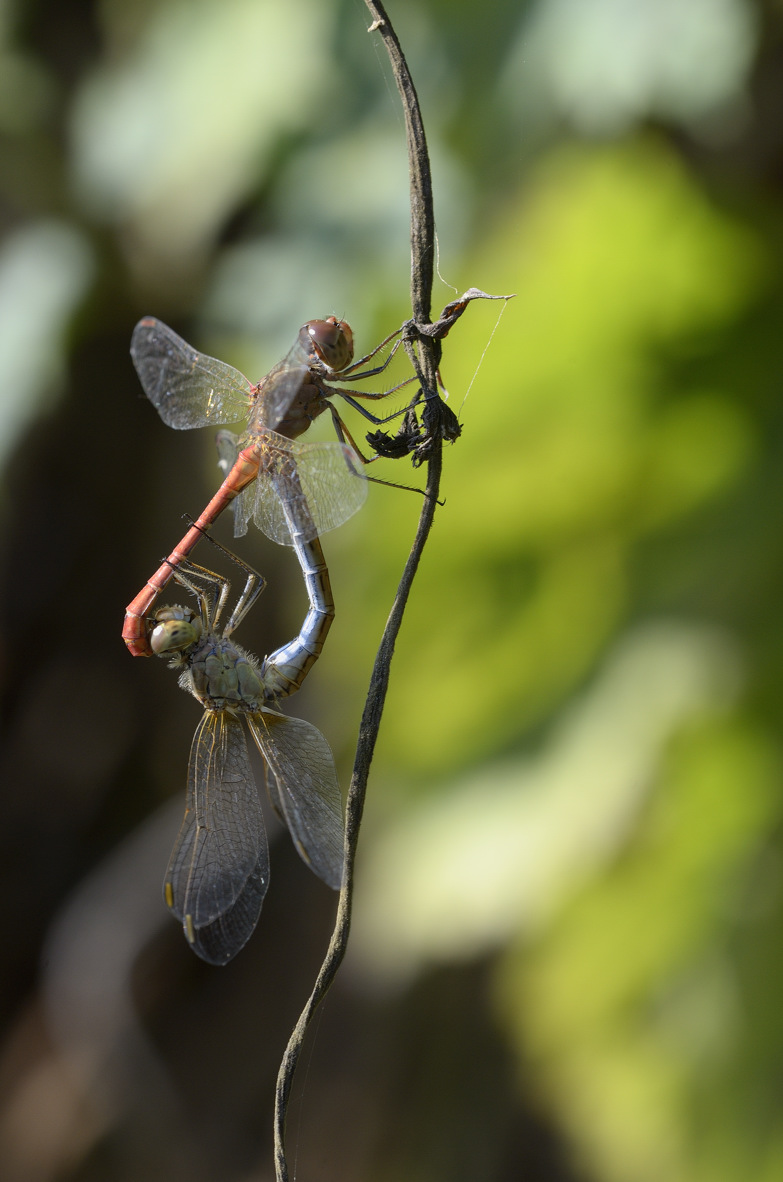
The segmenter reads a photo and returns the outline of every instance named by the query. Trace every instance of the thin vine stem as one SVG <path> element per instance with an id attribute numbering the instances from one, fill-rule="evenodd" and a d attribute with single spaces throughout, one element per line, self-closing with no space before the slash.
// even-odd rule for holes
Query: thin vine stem
<path id="1" fill-rule="evenodd" d="M 426 493 L 413 544 L 380 642 L 361 719 L 353 770 L 346 805 L 343 882 L 331 940 L 311 993 L 290 1036 L 279 1069 L 276 1088 L 274 1128 L 275 1182 L 289 1182 L 285 1145 L 285 1122 L 292 1083 L 308 1026 L 318 1006 L 334 979 L 346 952 L 351 923 L 355 858 L 369 775 L 381 721 L 388 686 L 391 661 L 412 584 L 432 524 L 439 495 L 442 461 L 442 437 L 435 431 L 428 447 Z M 411 301 L 413 316 L 406 343 L 425 401 L 437 400 L 437 370 L 441 342 L 417 330 L 430 324 L 435 238 L 430 164 L 418 99 L 400 44 L 382 5 L 374 0 L 365 0 L 373 21 L 369 31 L 377 31 L 385 44 L 404 108 L 410 176 L 411 224 Z"/>

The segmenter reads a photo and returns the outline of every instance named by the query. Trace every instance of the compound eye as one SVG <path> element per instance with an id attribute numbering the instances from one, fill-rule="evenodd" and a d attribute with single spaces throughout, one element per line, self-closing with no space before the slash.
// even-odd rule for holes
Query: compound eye
<path id="1" fill-rule="evenodd" d="M 156 613 L 155 620 L 149 639 L 150 646 L 155 654 L 160 655 L 171 652 L 181 651 L 196 643 L 201 633 L 200 621 L 189 609 L 177 608 L 163 608 Z"/>
<path id="2" fill-rule="evenodd" d="M 306 327 L 316 354 L 331 370 L 338 371 L 343 370 L 353 359 L 353 335 L 349 325 L 343 321 L 339 321 L 332 315 L 325 320 L 311 320 Z"/>

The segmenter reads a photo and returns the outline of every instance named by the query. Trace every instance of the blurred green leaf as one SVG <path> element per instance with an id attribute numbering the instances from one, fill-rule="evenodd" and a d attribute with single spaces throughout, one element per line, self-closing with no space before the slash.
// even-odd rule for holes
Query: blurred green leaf
<path id="1" fill-rule="evenodd" d="M 764 270 L 757 242 L 745 228 L 711 208 L 664 146 L 648 141 L 595 152 L 568 149 L 543 162 L 528 191 L 493 234 L 473 274 L 486 290 L 514 291 L 464 408 L 460 396 L 482 354 L 497 311 L 474 304 L 447 340 L 442 373 L 464 424 L 464 436 L 446 453 L 445 500 L 409 612 L 408 629 L 417 640 L 399 656 L 381 751 L 401 772 L 440 776 L 518 738 L 574 690 L 633 607 L 628 570 L 641 538 L 679 522 L 735 484 L 752 456 L 754 429 L 748 414 L 718 383 L 709 391 L 669 382 L 670 359 L 741 317 L 762 285 Z M 385 541 L 371 584 L 359 579 L 348 607 L 361 645 L 362 601 L 373 600 L 389 577 L 410 525 L 399 495 L 373 499 L 374 530 Z M 406 691 L 421 675 L 413 670 L 428 670 L 427 728 L 416 725 L 422 703 Z"/>

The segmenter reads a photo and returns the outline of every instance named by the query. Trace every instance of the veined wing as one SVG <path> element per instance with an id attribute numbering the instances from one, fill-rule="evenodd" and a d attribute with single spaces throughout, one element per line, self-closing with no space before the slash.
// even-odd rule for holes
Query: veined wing
<path id="1" fill-rule="evenodd" d="M 260 478 L 246 486 L 232 501 L 235 537 L 244 536 L 251 516 L 265 535 L 280 545 L 294 545 L 293 532 L 304 543 L 343 524 L 361 508 L 367 496 L 368 485 L 360 459 L 349 445 L 331 441 L 312 443 L 293 441 L 272 431 L 264 431 L 264 462 Z M 219 465 L 225 477 L 236 460 L 239 449 L 245 441 L 227 430 L 220 430 L 216 437 Z"/>
<path id="2" fill-rule="evenodd" d="M 274 429 L 284 418 L 301 386 L 309 377 L 309 357 L 298 336 L 297 341 L 285 357 L 271 369 L 262 382 L 254 414 L 254 420 L 256 424 Z"/>
<path id="3" fill-rule="evenodd" d="M 218 464 L 224 479 L 236 461 L 240 447 L 240 437 L 232 432 L 221 428 L 216 434 L 216 447 L 218 455 Z"/>
<path id="4" fill-rule="evenodd" d="M 255 482 L 250 482 L 231 501 L 231 509 L 234 519 L 234 537 L 240 537 L 247 533 L 248 524 L 254 510 L 256 494 Z M 246 437 L 242 439 L 228 430 L 219 430 L 216 435 L 216 446 L 218 454 L 218 464 L 224 479 L 235 463 L 241 446 L 248 441 Z"/>
<path id="5" fill-rule="evenodd" d="M 293 533 L 306 542 L 343 524 L 360 509 L 366 499 L 368 486 L 359 458 L 349 445 L 330 441 L 307 443 L 292 441 L 270 430 L 264 437 L 264 457 L 259 477 L 236 511 L 235 526 L 243 534 L 246 529 L 248 510 L 252 502 L 252 512 L 256 525 L 270 538 L 281 545 L 294 545 Z"/>
<path id="6" fill-rule="evenodd" d="M 238 422 L 248 417 L 252 386 L 240 372 L 227 364 L 196 351 L 166 325 L 157 319 L 149 317 L 138 322 L 132 335 L 131 356 L 144 391 L 167 425 L 179 429 L 195 428 L 217 423 Z"/>
<path id="7" fill-rule="evenodd" d="M 276 781 L 275 805 L 280 809 L 299 854 L 312 870 L 332 888 L 339 889 L 342 882 L 343 845 L 344 835 L 342 802 L 332 753 L 323 735 L 310 723 L 265 709 L 247 717 L 248 726 Z"/>
<path id="8" fill-rule="evenodd" d="M 266 836 L 257 788 L 253 777 L 241 721 L 227 711 L 207 711 L 196 731 L 191 749 L 185 816 L 170 858 L 164 886 L 165 901 L 183 925 L 186 937 L 200 957 L 212 964 L 225 964 L 244 946 L 255 928 L 269 881 L 269 862 Z"/>

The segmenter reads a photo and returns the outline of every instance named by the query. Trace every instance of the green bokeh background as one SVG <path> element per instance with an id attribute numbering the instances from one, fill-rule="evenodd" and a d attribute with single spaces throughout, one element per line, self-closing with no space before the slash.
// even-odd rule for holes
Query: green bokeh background
<path id="1" fill-rule="evenodd" d="M 432 154 L 439 249 L 436 308 L 471 285 L 515 300 L 471 305 L 445 342 L 442 374 L 464 434 L 445 454 L 443 497 L 396 651 L 361 843 L 352 949 L 310 1041 L 294 1093 L 288 1140 L 302 1182 L 660 1182 L 772 1182 L 783 1177 L 783 871 L 781 860 L 783 377 L 781 257 L 783 17 L 778 0 L 543 0 L 489 5 L 400 0 L 389 7 L 418 86 Z M 223 971 L 198 963 L 164 908 L 158 889 L 182 809 L 188 748 L 199 713 L 161 662 L 131 661 L 118 638 L 123 608 L 218 484 L 210 432 L 175 435 L 141 397 L 127 351 L 133 323 L 148 312 L 257 379 L 285 352 L 304 319 L 336 312 L 367 349 L 408 315 L 407 174 L 401 113 L 385 56 L 359 0 L 185 0 L 11 3 L 0 5 L 0 456 L 2 480 L 2 891 L 5 925 L 0 983 L 0 1175 L 9 1182 L 254 1182 L 271 1179 L 271 1104 L 278 1060 L 327 943 L 335 899 L 276 837 L 271 891 L 252 943 Z M 370 666 L 416 526 L 418 498 L 374 487 L 364 512 L 324 541 L 338 612 L 324 655 L 291 709 L 324 730 L 346 783 Z M 293 557 L 252 532 L 236 546 L 270 581 L 238 639 L 262 656 L 297 631 L 305 602 Z M 390 460 L 378 474 L 408 484 L 417 474 Z"/>

